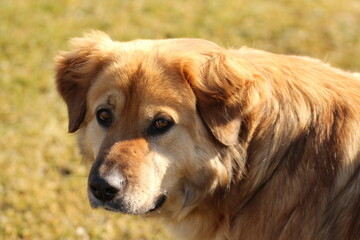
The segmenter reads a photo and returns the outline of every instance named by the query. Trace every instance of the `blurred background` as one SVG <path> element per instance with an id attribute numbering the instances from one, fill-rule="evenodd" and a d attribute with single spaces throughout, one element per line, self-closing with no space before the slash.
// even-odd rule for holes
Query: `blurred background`
<path id="1" fill-rule="evenodd" d="M 304 55 L 319 58 L 337 67 L 352 71 L 360 71 L 360 0 L 352 0 L 183 0 L 179 1 L 159 0 L 69 0 L 59 1 L 37 0 L 0 0 L 0 239 L 171 239 L 161 223 L 151 219 L 110 213 L 91 209 L 87 200 L 86 189 L 88 166 L 82 163 L 76 148 L 75 136 L 67 133 L 66 107 L 55 91 L 54 78 L 54 57 L 60 49 L 66 50 L 70 38 L 78 36 L 92 29 L 103 30 L 114 39 L 124 41 L 139 38 L 151 38 L 196 37 L 211 40 L 225 47 L 239 47 L 244 45 L 277 53 Z"/>

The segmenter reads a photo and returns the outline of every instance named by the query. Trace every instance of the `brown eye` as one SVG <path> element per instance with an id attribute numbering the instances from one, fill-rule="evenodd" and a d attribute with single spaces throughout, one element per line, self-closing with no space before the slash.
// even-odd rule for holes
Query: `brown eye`
<path id="1" fill-rule="evenodd" d="M 100 125 L 107 128 L 111 125 L 113 120 L 113 116 L 112 112 L 108 109 L 99 109 L 96 113 L 97 120 Z"/>
<path id="2" fill-rule="evenodd" d="M 158 118 L 152 124 L 148 130 L 148 134 L 151 135 L 159 135 L 166 132 L 167 131 L 174 125 L 174 123 L 172 119 Z"/>
<path id="3" fill-rule="evenodd" d="M 168 127 L 169 123 L 169 121 L 162 119 L 158 119 L 160 120 L 156 120 L 154 124 L 154 127 L 157 129 L 162 129 Z"/>

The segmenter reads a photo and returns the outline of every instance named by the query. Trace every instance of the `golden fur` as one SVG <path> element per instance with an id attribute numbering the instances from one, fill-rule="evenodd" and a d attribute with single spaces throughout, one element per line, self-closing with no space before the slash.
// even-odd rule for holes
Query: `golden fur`
<path id="1" fill-rule="evenodd" d="M 78 130 L 80 148 L 83 155 L 94 162 L 90 175 L 107 176 L 111 171 L 113 183 L 121 177 L 126 183 L 115 200 L 105 203 L 98 200 L 89 192 L 89 199 L 92 206 L 133 214 L 142 214 L 162 217 L 181 239 L 359 239 L 360 233 L 360 82 L 359 75 L 345 72 L 313 59 L 304 57 L 279 55 L 248 48 L 226 50 L 211 42 L 198 39 L 142 40 L 128 42 L 115 42 L 102 32 L 93 32 L 81 38 L 72 39 L 72 51 L 60 53 L 56 59 L 56 79 L 58 91 L 68 105 L 70 133 Z M 165 134 L 151 137 L 146 131 L 159 113 L 172 118 L 175 124 Z M 115 116 L 110 128 L 100 127 L 95 116 L 98 106 L 109 107 Z M 167 200 L 158 210 L 149 212 L 157 203 L 159 195 L 167 195 Z"/>

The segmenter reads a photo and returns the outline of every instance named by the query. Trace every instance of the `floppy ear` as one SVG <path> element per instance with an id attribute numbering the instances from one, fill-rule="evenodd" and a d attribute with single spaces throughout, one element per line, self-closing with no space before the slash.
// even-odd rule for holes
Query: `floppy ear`
<path id="1" fill-rule="evenodd" d="M 225 49 L 221 49 L 204 54 L 200 57 L 190 57 L 182 63 L 182 72 L 183 76 L 188 82 L 193 90 L 196 97 L 198 110 L 204 122 L 217 140 L 224 145 L 228 146 L 238 144 L 238 138 L 242 122 L 243 115 L 249 112 L 260 101 L 259 82 L 263 80 L 252 65 L 244 59 Z"/>
<path id="2" fill-rule="evenodd" d="M 78 130 L 85 117 L 86 109 L 86 99 L 87 93 L 94 79 L 107 61 L 106 59 L 108 55 L 107 53 L 111 40 L 107 35 L 101 32 L 95 31 L 82 38 L 75 38 L 71 40 L 72 50 L 68 52 L 62 52 L 55 58 L 56 66 L 56 80 L 57 90 L 67 104 L 69 123 L 68 131 L 72 133 Z"/>

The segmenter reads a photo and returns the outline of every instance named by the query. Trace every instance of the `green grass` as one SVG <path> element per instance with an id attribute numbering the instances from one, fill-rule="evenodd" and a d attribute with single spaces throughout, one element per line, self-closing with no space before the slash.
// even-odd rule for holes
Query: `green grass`
<path id="1" fill-rule="evenodd" d="M 196 37 L 209 39 L 227 47 L 237 47 L 244 45 L 279 53 L 307 55 L 325 60 L 336 66 L 353 71 L 360 71 L 360 2 L 356 0 L 316 0 L 249 1 L 241 0 L 185 0 L 179 1 L 157 0 L 111 0 L 107 1 L 81 0 L 50 1 L 45 0 L 0 0 L 0 239 L 171 239 L 160 223 L 148 219 L 91 210 L 86 197 L 86 186 L 88 166 L 81 164 L 81 158 L 76 150 L 75 137 L 66 133 L 67 127 L 67 119 L 65 105 L 56 94 L 53 79 L 53 58 L 59 49 L 66 49 L 68 39 L 80 35 L 91 29 L 100 29 L 111 35 L 114 39 L 125 40 L 141 38 Z"/>

